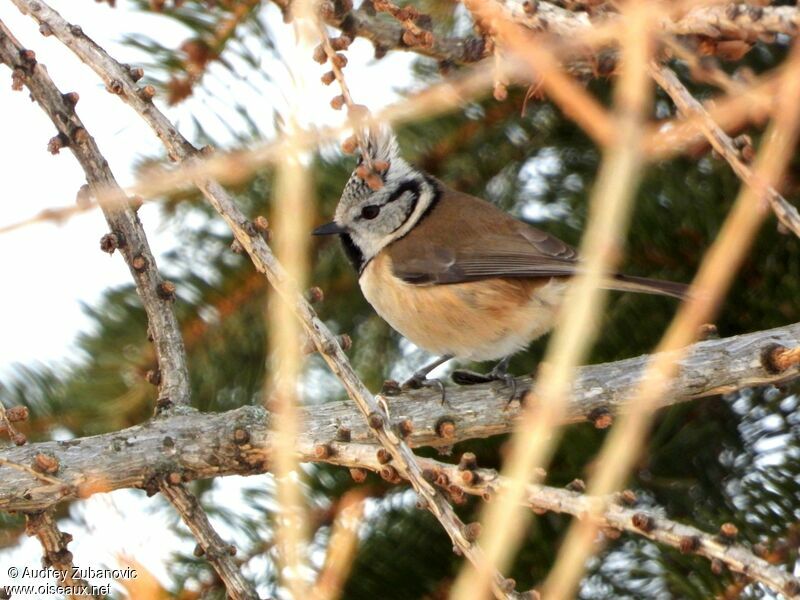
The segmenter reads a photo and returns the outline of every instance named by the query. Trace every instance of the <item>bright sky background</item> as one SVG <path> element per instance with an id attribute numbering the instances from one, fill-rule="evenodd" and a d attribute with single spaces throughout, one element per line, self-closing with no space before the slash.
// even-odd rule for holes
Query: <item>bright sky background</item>
<path id="1" fill-rule="evenodd" d="M 0 382 L 13 376 L 15 364 L 60 363 L 74 355 L 73 339 L 91 326 L 80 305 L 95 303 L 106 288 L 130 282 L 129 272 L 118 253 L 111 257 L 99 250 L 99 240 L 108 228 L 99 210 L 74 217 L 62 225 L 39 224 L 0 236 L 0 280 L 4 281 L 0 313 Z M 53 157 L 45 149 L 56 129 L 25 92 L 12 92 L 10 70 L 0 65 L 0 164 L 4 165 L 0 225 L 18 222 L 48 207 L 70 205 L 85 178 L 68 149 Z M 0 18 L 28 48 L 33 49 L 63 92 L 76 91 L 81 95 L 77 110 L 123 187 L 134 182 L 132 167 L 138 158 L 161 154 L 160 143 L 132 110 L 107 92 L 97 76 L 52 37 L 42 38 L 33 20 L 23 16 L 9 2 L 0 3 Z M 86 517 L 88 528 L 72 520 L 64 527 L 76 537 L 70 547 L 79 566 L 114 565 L 118 552 L 133 556 L 166 582 L 165 562 L 180 542 L 168 531 L 166 511 L 154 512 L 154 501 L 147 500 L 141 492 L 123 491 L 96 496 L 73 505 L 72 518 Z M 49 0 L 49 4 L 71 22 L 79 23 L 85 32 L 120 61 L 138 65 L 144 55 L 118 42 L 125 33 L 142 32 L 175 49 L 189 34 L 178 25 L 155 15 L 146 16 L 129 10 L 124 0 L 115 9 L 89 0 Z M 262 126 L 269 133 L 273 109 L 284 110 L 287 104 L 282 92 L 289 80 L 284 66 L 266 57 L 264 66 L 274 83 L 260 85 L 266 96 L 259 97 L 248 87 L 213 71 L 207 85 L 213 93 L 195 98 L 179 109 L 165 111 L 187 135 L 192 131 L 184 126 L 191 111 L 223 111 L 244 94 L 253 94 L 251 106 L 264 105 Z M 348 81 L 356 100 L 375 110 L 398 98 L 392 87 L 407 82 L 409 57 L 396 52 L 377 64 L 372 60 L 372 45 L 360 40 L 349 51 Z M 308 55 L 306 77 L 312 87 L 304 99 L 303 112 L 313 124 L 331 124 L 343 117 L 327 105 L 335 91 L 317 82 L 324 69 Z M 163 268 L 162 256 L 176 241 L 160 218 L 157 206 L 143 206 L 140 212 L 151 246 Z M 18 548 L 0 552 L 0 586 L 9 583 L 6 576 L 8 565 L 38 567 L 42 552 L 36 539 L 27 539 Z M 262 478 L 226 478 L 214 492 L 230 498 Z M 293 47 L 292 30 L 283 24 L 275 7 L 270 18 L 282 49 Z M 231 139 L 221 124 L 210 117 L 211 129 L 222 139 Z M 234 119 L 226 123 L 233 128 L 242 127 Z"/>

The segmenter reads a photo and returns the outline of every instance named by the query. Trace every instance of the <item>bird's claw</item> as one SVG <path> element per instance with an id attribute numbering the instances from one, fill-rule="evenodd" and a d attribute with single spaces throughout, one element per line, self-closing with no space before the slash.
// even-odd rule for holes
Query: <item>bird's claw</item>
<path id="1" fill-rule="evenodd" d="M 414 390 L 426 387 L 435 388 L 439 390 L 441 394 L 441 406 L 447 405 L 445 386 L 441 380 L 433 378 L 427 378 L 424 374 L 416 373 L 400 385 L 400 389 L 404 391 L 407 390 Z"/>
<path id="2" fill-rule="evenodd" d="M 516 399 L 518 388 L 517 379 L 512 375 L 503 371 L 494 369 L 486 374 L 465 370 L 457 370 L 452 373 L 451 377 L 454 382 L 459 385 L 474 385 L 496 381 L 502 382 L 511 389 L 511 394 L 506 404 L 509 404 Z"/>
<path id="3" fill-rule="evenodd" d="M 453 382 L 459 385 L 474 385 L 491 382 L 497 380 L 489 374 L 484 374 L 466 370 L 456 370 L 451 373 L 451 378 Z"/>

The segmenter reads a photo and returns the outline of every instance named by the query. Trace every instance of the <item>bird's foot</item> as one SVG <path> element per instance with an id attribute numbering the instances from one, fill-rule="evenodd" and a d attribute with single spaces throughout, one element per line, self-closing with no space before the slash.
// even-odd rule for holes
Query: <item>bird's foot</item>
<path id="1" fill-rule="evenodd" d="M 448 405 L 446 398 L 446 392 L 444 384 L 440 379 L 432 378 L 428 378 L 424 372 L 417 372 L 399 386 L 402 391 L 421 389 L 426 387 L 439 389 L 441 396 L 441 406 Z"/>
<path id="2" fill-rule="evenodd" d="M 451 377 L 454 382 L 459 385 L 474 385 L 496 381 L 501 381 L 512 391 L 507 402 L 509 404 L 516 399 L 517 391 L 517 382 L 515 377 L 507 372 L 508 360 L 504 359 L 490 371 L 485 374 L 475 372 L 467 370 L 457 370 L 452 373 Z"/>

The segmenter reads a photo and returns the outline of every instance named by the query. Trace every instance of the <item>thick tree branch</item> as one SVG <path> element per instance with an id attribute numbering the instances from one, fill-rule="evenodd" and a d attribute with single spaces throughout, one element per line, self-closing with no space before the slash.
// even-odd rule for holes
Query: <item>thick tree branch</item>
<path id="1" fill-rule="evenodd" d="M 161 278 L 142 226 L 135 211 L 126 201 L 100 203 L 112 232 L 101 240 L 101 249 L 112 252 L 119 249 L 128 265 L 148 318 L 149 332 L 155 346 L 159 367 L 156 377 L 160 386 L 159 408 L 188 404 L 190 399 L 189 378 L 183 339 L 171 304 L 174 300 L 174 286 Z M 68 146 L 76 157 L 84 171 L 90 188 L 96 192 L 124 198 L 124 194 L 96 144 L 75 112 L 76 96 L 64 95 L 57 88 L 44 68 L 36 62 L 32 52 L 24 49 L 7 28 L 0 21 L 0 59 L 12 69 L 17 81 L 22 80 L 31 92 L 31 96 L 49 116 L 58 130 L 57 147 Z M 203 547 L 216 548 L 219 537 L 213 530 L 197 500 L 184 488 L 175 489 L 164 485 L 165 494 Z M 257 597 L 254 588 L 244 579 L 229 554 L 212 551 L 207 555 L 233 598 L 250 600 Z M 117 89 L 111 84 L 109 91 Z"/>
<path id="2" fill-rule="evenodd" d="M 477 36 L 457 37 L 434 36 L 433 46 L 420 45 L 411 47 L 403 42 L 404 27 L 397 21 L 377 14 L 370 4 L 345 12 L 337 11 L 341 4 L 337 3 L 335 9 L 332 2 L 330 7 L 322 13 L 326 24 L 340 30 L 351 38 L 362 37 L 371 41 L 376 49 L 376 55 L 380 56 L 391 50 L 397 49 L 410 51 L 439 60 L 460 64 L 477 62 L 485 56 L 485 41 Z M 276 4 L 282 7 L 282 2 L 274 0 Z"/>
<path id="3" fill-rule="evenodd" d="M 742 3 L 731 3 L 695 8 L 676 19 L 665 17 L 660 20 L 659 26 L 665 33 L 683 36 L 700 36 L 718 41 L 737 40 L 753 41 L 780 33 L 791 36 L 796 36 L 800 25 L 800 8 L 793 6 L 776 7 Z M 480 37 L 469 36 L 461 38 L 434 36 L 433 46 L 409 46 L 402 41 L 404 30 L 401 24 L 375 13 L 370 3 L 346 12 L 341 11 L 339 3 L 331 2 L 328 9 L 323 12 L 326 24 L 339 29 L 351 37 L 359 36 L 371 40 L 379 54 L 394 49 L 410 51 L 442 61 L 463 64 L 476 62 L 486 57 L 484 41 Z M 521 0 L 503 0 L 497 3 L 504 5 L 517 21 L 536 31 L 542 31 L 569 38 L 576 35 L 584 35 L 589 29 L 614 24 L 620 16 L 616 13 L 601 11 L 595 16 L 583 11 L 565 9 L 551 2 L 541 0 L 529 4 L 533 11 Z M 580 71 L 590 72 L 584 66 L 577 67 Z M 577 61 L 587 63 L 585 55 Z M 274 1 L 283 8 L 284 2 Z"/>
<path id="4" fill-rule="evenodd" d="M 428 508 L 440 522 L 458 550 L 474 564 L 480 566 L 484 563 L 480 548 L 463 534 L 463 524 L 445 497 L 425 480 L 410 448 L 394 430 L 387 412 L 356 375 L 335 337 L 317 317 L 313 310 L 298 292 L 262 237 L 241 212 L 224 189 L 214 180 L 194 181 L 198 188 L 231 227 L 237 240 L 248 253 L 259 271 L 265 274 L 280 296 L 291 306 L 305 328 L 306 332 L 370 425 L 379 441 L 394 458 L 397 469 L 409 480 Z M 104 80 L 109 88 L 117 91 L 120 98 L 133 107 L 161 139 L 173 159 L 192 161 L 197 153 L 193 147 L 152 103 L 152 97 L 140 90 L 131 75 L 78 27 L 71 25 L 41 0 L 12 0 L 24 13 L 29 14 L 69 48 Z M 493 592 L 497 598 L 512 598 L 517 596 L 500 573 L 495 572 L 492 581 Z"/>
<path id="5" fill-rule="evenodd" d="M 781 33 L 792 37 L 796 36 L 800 27 L 800 6 L 762 6 L 757 3 L 733 3 L 695 7 L 678 20 L 664 25 L 667 31 L 675 35 L 699 35 L 716 39 L 740 39 L 752 41 L 762 36 L 768 36 Z"/>
<path id="6" fill-rule="evenodd" d="M 168 477 L 180 471 L 165 458 L 165 447 L 184 455 L 186 463 L 199 460 L 202 452 L 213 463 L 205 466 L 208 476 L 220 475 L 233 465 L 242 475 L 263 472 L 268 466 L 270 432 L 264 425 L 264 411 L 253 406 L 218 415 L 204 415 L 189 412 L 182 417 L 157 418 L 149 427 L 142 426 L 114 434 L 84 440 L 88 445 L 112 435 L 124 436 L 129 453 L 118 452 L 119 460 L 128 461 L 143 450 L 153 452 L 155 464 L 161 463 L 143 485 L 158 488 L 155 479 Z M 713 535 L 666 518 L 657 509 L 628 507 L 636 498 L 626 493 L 610 502 L 599 516 L 599 526 L 644 536 L 658 543 L 721 562 L 731 570 L 745 575 L 791 597 L 798 593 L 798 580 L 789 573 L 758 558 L 748 549 L 724 534 Z M 417 458 L 425 478 L 456 498 L 467 494 L 490 498 L 507 483 L 494 470 L 477 468 L 473 460 L 462 456 L 461 464 L 456 465 L 425 458 Z M 304 438 L 297 446 L 302 459 L 373 471 L 395 483 L 399 472 L 379 454 L 377 445 L 352 442 L 333 442 L 318 445 Z M 549 511 L 570 514 L 579 518 L 590 513 L 602 500 L 573 491 L 541 485 L 528 485 L 524 503 L 536 512 Z M 231 551 L 220 539 L 195 532 L 204 550 L 224 555 Z M 175 504 L 184 502 L 179 484 L 168 492 L 176 496 Z M 192 424 L 187 427 L 173 425 L 181 419 Z M 193 500 L 187 500 L 186 510 L 193 510 Z M 134 464 L 146 466 L 147 462 L 134 458 Z M 182 470 L 183 478 L 192 476 L 189 470 Z M 176 437 L 169 437 L 167 433 L 176 431 Z"/>
<path id="7" fill-rule="evenodd" d="M 59 502 L 122 488 L 141 488 L 154 493 L 164 482 L 266 472 L 271 438 L 269 413 L 260 407 L 248 406 L 224 413 L 202 414 L 190 408 L 179 408 L 146 423 L 122 431 L 61 442 L 44 442 L 0 450 L 0 510 L 41 511 Z M 800 323 L 771 330 L 696 343 L 680 363 L 679 373 L 663 406 L 758 385 L 778 383 L 800 375 L 797 361 L 785 361 L 800 344 Z M 508 391 L 500 384 L 486 384 L 469 387 L 450 387 L 448 396 L 452 411 L 441 408 L 437 392 L 413 392 L 390 400 L 389 408 L 395 420 L 411 425 L 407 443 L 412 446 L 448 446 L 460 441 L 507 433 L 512 429 L 518 408 L 505 409 Z M 650 355 L 578 369 L 566 422 L 595 419 L 597 424 L 607 425 L 612 414 L 623 412 Z M 332 402 L 304 409 L 298 452 L 304 461 L 318 461 L 327 444 L 334 450 L 327 462 L 337 463 L 336 439 L 347 439 L 360 444 L 375 444 L 375 436 L 351 402 Z M 38 454 L 54 457 L 59 463 L 58 478 L 38 476 L 37 472 L 8 465 L 33 465 Z M 519 378 L 520 395 L 531 386 L 530 378 Z"/>
<path id="8" fill-rule="evenodd" d="M 729 164 L 738 177 L 746 184 L 754 188 L 759 195 L 767 199 L 780 222 L 789 230 L 800 236 L 800 213 L 773 186 L 766 186 L 757 180 L 753 172 L 743 161 L 732 139 L 714 121 L 702 105 L 689 91 L 670 68 L 651 63 L 650 72 L 660 87 L 665 90 L 687 119 L 695 115 L 699 117 L 699 127 L 711 145 Z"/>

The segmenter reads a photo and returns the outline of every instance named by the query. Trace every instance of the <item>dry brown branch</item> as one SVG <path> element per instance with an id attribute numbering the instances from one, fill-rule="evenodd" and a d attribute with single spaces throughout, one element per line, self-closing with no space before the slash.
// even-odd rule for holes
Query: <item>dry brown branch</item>
<path id="1" fill-rule="evenodd" d="M 358 488 L 346 492 L 338 502 L 339 508 L 331 530 L 325 560 L 311 593 L 311 599 L 316 600 L 335 600 L 340 597 L 343 588 L 354 564 L 359 542 L 359 529 L 362 522 L 366 495 L 364 491 Z"/>
<path id="2" fill-rule="evenodd" d="M 781 73 L 786 69 L 782 66 L 766 74 L 743 90 L 735 94 L 717 98 L 707 104 L 706 109 L 713 121 L 718 124 L 723 131 L 738 131 L 750 124 L 762 125 L 773 110 Z M 703 147 L 708 143 L 701 129 L 702 120 L 697 114 L 688 118 L 682 117 L 658 123 L 649 134 L 644 148 L 651 161 L 665 160 L 690 151 L 698 146 Z"/>
<path id="3" fill-rule="evenodd" d="M 392 428 L 391 417 L 385 409 L 385 402 L 379 403 L 357 376 L 335 338 L 301 295 L 254 226 L 239 210 L 225 190 L 214 180 L 199 180 L 194 183 L 231 228 L 237 240 L 248 253 L 257 269 L 266 275 L 272 285 L 300 320 L 319 352 L 369 423 L 379 441 L 394 458 L 396 469 L 409 480 L 425 505 L 440 522 L 458 550 L 475 565 L 482 565 L 483 558 L 480 548 L 464 536 L 462 523 L 445 497 L 425 480 L 411 450 Z M 153 104 L 148 96 L 141 94 L 129 73 L 79 28 L 67 22 L 41 0 L 12 0 L 24 13 L 29 14 L 38 22 L 46 24 L 54 36 L 69 48 L 101 77 L 111 89 L 117 90 L 120 98 L 133 107 L 164 143 L 170 156 L 177 160 L 192 160 L 197 152 L 191 145 Z M 492 588 L 497 598 L 513 598 L 515 594 L 501 575 L 495 572 Z"/>
<path id="4" fill-rule="evenodd" d="M 69 533 L 61 532 L 52 511 L 47 511 L 26 514 L 26 533 L 30 536 L 36 536 L 44 550 L 43 565 L 55 570 L 58 574 L 59 585 L 71 589 L 74 593 L 66 595 L 70 600 L 84 598 L 95 598 L 87 581 L 73 577 L 74 566 L 72 553 L 68 550 L 67 545 L 72 541 L 72 537 Z"/>
<path id="5" fill-rule="evenodd" d="M 781 33 L 791 37 L 796 36 L 800 27 L 800 9 L 796 6 L 763 6 L 756 2 L 750 3 L 732 3 L 695 7 L 677 21 L 663 24 L 665 30 L 674 35 L 699 35 L 716 39 L 753 40 L 767 36 L 766 40 L 771 40 L 773 35 Z"/>
<path id="6" fill-rule="evenodd" d="M 800 120 L 795 109 L 800 100 L 800 43 L 796 42 L 786 63 L 773 118 L 756 162 L 755 177 L 760 183 L 758 189 L 744 186 L 718 236 L 704 258 L 687 298 L 658 346 L 658 351 L 671 351 L 678 358 L 696 337 L 701 325 L 711 319 L 731 282 L 765 216 L 764 190 L 780 181 L 791 157 L 797 141 Z M 660 398 L 669 392 L 670 381 L 677 371 L 675 361 L 662 354 L 655 356 L 647 367 L 631 404 L 632 409 L 612 431 L 596 460 L 599 467 L 588 488 L 591 495 L 603 496 L 621 487 L 639 454 L 630 450 L 643 447 L 645 436 Z M 556 563 L 548 576 L 543 589 L 546 597 L 559 598 L 571 597 L 580 580 L 586 561 L 590 555 L 597 528 L 592 519 L 585 519 L 571 527 L 560 549 Z"/>
<path id="7" fill-rule="evenodd" d="M 296 441 L 299 434 L 299 389 L 304 357 L 298 342 L 302 335 L 302 330 L 289 305 L 276 297 L 268 302 L 265 326 L 270 353 L 267 379 L 263 402 L 272 412 L 275 437 L 275 453 L 271 462 L 276 484 L 276 495 L 279 507 L 274 518 L 279 584 L 288 590 L 292 598 L 308 598 L 311 586 L 304 574 L 307 563 L 308 526 L 309 520 L 301 487 L 303 474 L 295 450 Z M 290 143 L 276 165 L 271 214 L 277 259 L 285 268 L 288 279 L 301 289 L 305 288 L 308 270 L 308 254 L 310 219 L 314 195 L 311 177 L 296 146 Z M 302 68 L 316 39 L 315 17 L 310 0 L 293 0 L 292 9 L 294 17 L 295 48 L 287 58 L 287 65 L 292 77 L 292 85 L 285 91 L 291 99 L 291 108 L 287 118 L 286 133 L 290 140 L 297 129 L 303 97 L 307 94 Z M 262 216 L 254 221 L 259 234 L 265 239 L 267 224 Z"/>
<path id="8" fill-rule="evenodd" d="M 481 520 L 483 527 L 479 540 L 485 548 L 491 565 L 503 571 L 508 568 L 526 529 L 528 516 L 518 509 L 526 485 L 535 479 L 535 470 L 548 465 L 558 438 L 558 425 L 566 411 L 575 368 L 583 361 L 596 337 L 606 295 L 601 289 L 603 279 L 612 271 L 621 254 L 630 211 L 638 184 L 643 163 L 641 148 L 644 120 L 650 104 L 649 82 L 645 68 L 651 56 L 652 18 L 647 8 L 630 2 L 626 7 L 626 17 L 623 39 L 623 68 L 615 91 L 614 118 L 615 133 L 606 147 L 598 178 L 591 195 L 589 221 L 581 245 L 585 271 L 571 283 L 545 358 L 546 368 L 529 397 L 537 399 L 523 411 L 521 422 L 512 436 L 510 450 L 504 462 L 503 473 L 509 483 L 496 500 L 485 507 Z M 486 573 L 464 569 L 454 587 L 454 598 L 481 598 L 486 588 Z"/>
<path id="9" fill-rule="evenodd" d="M 800 213 L 773 186 L 764 186 L 764 183 L 757 180 L 753 172 L 741 158 L 741 152 L 736 147 L 733 140 L 716 124 L 699 101 L 693 97 L 671 69 L 650 63 L 650 72 L 659 86 L 667 92 L 681 112 L 688 118 L 695 114 L 701 119 L 699 126 L 711 145 L 730 165 L 740 179 L 755 190 L 758 196 L 768 200 L 780 222 L 789 230 L 800 236 Z"/>
<path id="10" fill-rule="evenodd" d="M 564 112 L 571 119 L 601 146 L 607 146 L 614 138 L 614 124 L 608 113 L 593 96 L 588 93 L 584 87 L 564 72 L 553 50 L 548 47 L 543 40 L 532 38 L 531 32 L 512 19 L 501 5 L 491 0 L 466 0 L 464 4 L 478 22 L 482 23 L 494 36 L 502 47 L 514 53 L 516 57 L 525 63 L 530 70 L 530 76 Z"/>
<path id="11" fill-rule="evenodd" d="M 258 596 L 252 585 L 242 574 L 234 559 L 236 548 L 229 544 L 225 543 L 213 527 L 197 498 L 180 483 L 180 472 L 177 478 L 178 483 L 162 482 L 159 488 L 161 492 L 179 513 L 199 544 L 194 554 L 204 556 L 211 564 L 225 585 L 228 596 L 236 600 L 257 600 Z"/>
<path id="12" fill-rule="evenodd" d="M 157 418 L 146 425 L 67 442 L 45 442 L 0 450 L 0 510 L 39 511 L 61 502 L 115 489 L 137 487 L 154 492 L 169 473 L 180 473 L 185 480 L 263 471 L 267 467 L 245 449 L 269 446 L 270 430 L 269 413 L 263 409 L 249 406 L 224 413 L 202 414 L 189 410 Z M 699 398 L 732 392 L 752 386 L 777 384 L 800 375 L 800 367 L 773 363 L 772 356 L 783 357 L 800 346 L 800 323 L 770 330 L 701 342 L 689 347 L 685 356 L 677 360 L 678 374 L 660 403 L 662 407 Z M 407 440 L 412 447 L 452 445 L 460 441 L 508 433 L 515 425 L 518 409 L 503 410 L 508 399 L 506 388 L 495 384 L 448 388 L 448 400 L 453 409 L 440 407 L 438 392 L 421 390 L 390 399 L 389 407 L 396 420 L 408 420 L 413 429 Z M 624 414 L 652 354 L 610 363 L 577 368 L 564 424 Z M 339 439 L 339 429 L 346 429 L 353 443 L 375 444 L 375 437 L 351 401 L 326 403 L 302 409 L 300 445 L 308 450 L 305 460 L 313 460 L 313 447 Z M 24 466 L 33 464 L 37 453 L 55 457 L 60 465 L 57 479 Z M 437 424 L 447 420 L 454 425 L 453 437 L 443 438 L 437 431 Z M 531 378 L 519 378 L 520 394 L 531 388 Z"/>
<path id="13" fill-rule="evenodd" d="M 32 97 L 50 117 L 59 132 L 59 144 L 70 148 L 83 169 L 90 188 L 97 192 L 110 192 L 118 201 L 110 205 L 100 203 L 112 232 L 101 239 L 101 249 L 109 252 L 120 251 L 129 267 L 148 318 L 150 336 L 155 346 L 159 369 L 157 376 L 159 384 L 158 408 L 187 405 L 190 399 L 189 380 L 183 340 L 178 323 L 171 305 L 175 297 L 174 285 L 162 279 L 152 254 L 143 228 L 134 209 L 124 199 L 124 193 L 118 185 L 104 157 L 75 112 L 76 99 L 59 91 L 43 67 L 36 62 L 32 52 L 24 49 L 2 22 L 0 22 L 0 59 L 11 68 L 21 70 Z M 164 484 L 165 495 L 171 500 L 187 525 L 194 532 L 213 532 L 206 516 L 193 496 L 183 488 L 178 493 Z M 231 559 L 220 556 L 211 561 L 226 585 L 230 595 L 237 598 L 257 598 L 254 589 L 237 571 L 235 564 Z M 193 503 L 192 511 L 187 510 L 187 503 Z"/>

